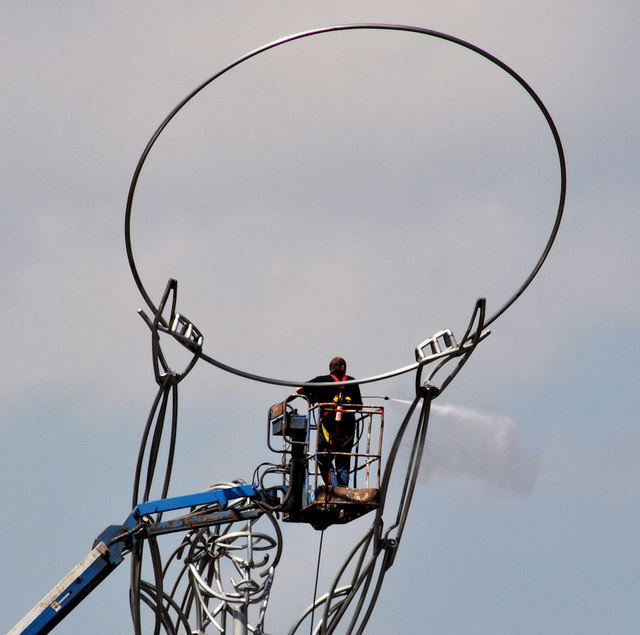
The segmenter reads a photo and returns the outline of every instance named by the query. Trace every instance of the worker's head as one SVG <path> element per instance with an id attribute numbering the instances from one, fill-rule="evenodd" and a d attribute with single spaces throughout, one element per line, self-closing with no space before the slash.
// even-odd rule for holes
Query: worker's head
<path id="1" fill-rule="evenodd" d="M 334 357 L 330 362 L 329 367 L 330 373 L 337 372 L 337 371 L 346 372 L 346 362 L 343 358 L 339 357 Z"/>

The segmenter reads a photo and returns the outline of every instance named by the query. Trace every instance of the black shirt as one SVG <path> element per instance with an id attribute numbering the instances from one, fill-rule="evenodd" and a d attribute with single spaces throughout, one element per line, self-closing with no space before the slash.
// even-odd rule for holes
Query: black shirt
<path id="1" fill-rule="evenodd" d="M 309 398 L 312 403 L 334 403 L 334 398 L 339 392 L 340 382 L 345 381 L 353 380 L 353 377 L 339 373 L 332 373 L 339 381 L 335 381 L 331 374 L 327 375 L 318 376 L 310 380 L 311 383 L 325 383 L 330 382 L 335 385 L 324 387 L 305 387 L 302 392 Z M 359 385 L 353 384 L 344 386 L 344 394 L 347 398 L 347 403 L 361 405 L 362 401 Z"/>

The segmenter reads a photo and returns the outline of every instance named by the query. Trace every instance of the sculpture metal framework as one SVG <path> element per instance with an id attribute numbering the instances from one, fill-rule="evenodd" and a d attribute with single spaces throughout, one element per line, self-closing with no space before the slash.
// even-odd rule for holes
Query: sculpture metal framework
<path id="1" fill-rule="evenodd" d="M 136 186 L 146 160 L 158 137 L 180 110 L 209 84 L 236 66 L 268 50 L 305 38 L 337 31 L 360 30 L 401 31 L 446 40 L 482 56 L 512 77 L 531 97 L 546 120 L 557 149 L 560 172 L 560 192 L 555 222 L 545 246 L 532 271 L 505 304 L 491 315 L 486 314 L 486 299 L 477 299 L 464 335 L 458 342 L 451 331 L 441 331 L 415 347 L 415 361 L 401 368 L 353 382 L 364 385 L 406 373 L 414 375 L 415 397 L 398 428 L 375 487 L 372 526 L 355 546 L 336 574 L 333 584 L 293 621 L 289 633 L 364 632 L 378 597 L 386 572 L 393 565 L 410 508 L 424 448 L 432 400 L 446 388 L 489 332 L 488 327 L 518 299 L 540 270 L 554 242 L 563 213 L 566 188 L 566 167 L 559 134 L 544 104 L 528 84 L 505 63 L 472 44 L 443 33 L 412 26 L 362 23 L 317 29 L 285 37 L 246 54 L 213 75 L 179 103 L 156 130 L 140 158 L 131 183 L 126 207 L 125 228 L 126 250 L 134 280 L 151 314 L 140 311 L 151 331 L 154 374 L 159 388 L 145 427 L 136 468 L 132 505 L 142 507 L 150 498 L 154 484 L 160 483 L 161 499 L 168 496 L 177 434 L 178 385 L 199 360 L 248 380 L 289 387 L 309 386 L 305 382 L 264 377 L 230 366 L 204 353 L 203 336 L 193 323 L 177 310 L 177 281 L 170 280 L 158 305 L 148 295 L 134 259 L 130 228 Z M 320 529 L 334 522 L 342 522 L 343 507 L 326 497 L 323 504 L 318 502 L 318 490 L 313 482 L 315 453 L 308 437 L 315 430 L 312 408 L 307 413 L 297 438 L 286 425 L 293 413 L 285 401 L 269 421 L 271 426 L 281 416 L 284 427 L 273 433 L 282 437 L 281 460 L 258 467 L 252 486 L 239 481 L 212 486 L 211 492 L 225 492 L 225 500 L 192 506 L 188 515 L 165 522 L 161 511 L 143 515 L 129 533 L 142 538 L 133 543 L 130 597 L 135 634 L 143 633 L 142 605 L 151 609 L 154 633 L 266 633 L 265 620 L 273 578 L 284 547 L 280 519 L 310 522 Z M 397 501 L 391 510 L 389 490 L 401 442 L 412 434 L 411 453 Z M 163 352 L 161 338 L 173 337 L 192 354 L 191 362 L 180 372 L 171 369 Z M 166 561 L 162 560 L 155 527 L 189 532 Z M 369 443 L 361 468 L 380 470 L 381 453 Z M 151 559 L 152 579 L 142 580 L 143 558 Z M 295 473 L 296 453 L 307 480 L 299 484 L 300 472 Z M 166 444 L 166 465 L 159 466 L 160 446 Z M 313 513 L 307 518 L 299 510 L 313 508 Z M 294 495 L 305 499 L 292 503 Z M 371 419 L 380 409 L 367 414 Z"/>

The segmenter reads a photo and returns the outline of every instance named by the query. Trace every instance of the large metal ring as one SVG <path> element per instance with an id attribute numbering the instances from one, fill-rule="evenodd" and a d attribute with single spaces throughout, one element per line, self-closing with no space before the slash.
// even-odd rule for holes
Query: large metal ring
<path id="1" fill-rule="evenodd" d="M 156 130 L 142 153 L 133 175 L 127 199 L 125 219 L 125 239 L 128 261 L 136 284 L 144 300 L 154 315 L 158 312 L 143 284 L 134 260 L 130 228 L 134 196 L 139 177 L 146 160 L 157 139 L 178 112 L 193 98 L 215 80 L 244 62 L 271 49 L 305 38 L 338 31 L 369 30 L 400 31 L 420 34 L 444 40 L 465 48 L 485 58 L 511 76 L 529 95 L 542 113 L 552 134 L 558 155 L 560 171 L 560 188 L 558 205 L 554 224 L 546 244 L 537 262 L 524 281 L 507 301 L 484 322 L 486 328 L 505 312 L 522 294 L 536 276 L 547 257 L 556 237 L 562 217 L 566 194 L 566 167 L 563 149 L 557 129 L 547 109 L 540 98 L 521 76 L 499 59 L 475 45 L 445 33 L 414 26 L 393 24 L 359 23 L 331 26 L 302 32 L 279 39 L 247 53 L 219 71 L 204 82 L 183 99 L 169 114 Z M 203 353 L 200 358 L 223 370 L 253 380 L 277 385 L 290 386 L 306 385 L 304 381 L 282 380 L 261 376 L 229 366 Z M 357 383 L 365 383 L 387 378 L 416 369 L 420 365 L 417 363 L 372 377 L 357 380 Z"/>

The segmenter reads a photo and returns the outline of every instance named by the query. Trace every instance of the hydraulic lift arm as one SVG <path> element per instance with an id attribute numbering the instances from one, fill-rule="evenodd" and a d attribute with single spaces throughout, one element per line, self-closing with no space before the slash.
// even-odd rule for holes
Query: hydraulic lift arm
<path id="1" fill-rule="evenodd" d="M 42 635 L 49 632 L 97 587 L 124 559 L 135 543 L 150 536 L 175 532 L 237 520 L 254 518 L 263 513 L 257 505 L 239 510 L 227 506 L 230 501 L 241 499 L 265 500 L 265 494 L 248 485 L 240 485 L 232 487 L 219 488 L 195 494 L 146 502 L 135 507 L 123 525 L 113 525 L 106 528 L 97 538 L 91 551 L 19 622 L 6 635 Z M 148 515 L 188 508 L 193 509 L 190 513 L 171 520 L 152 521 Z"/>

